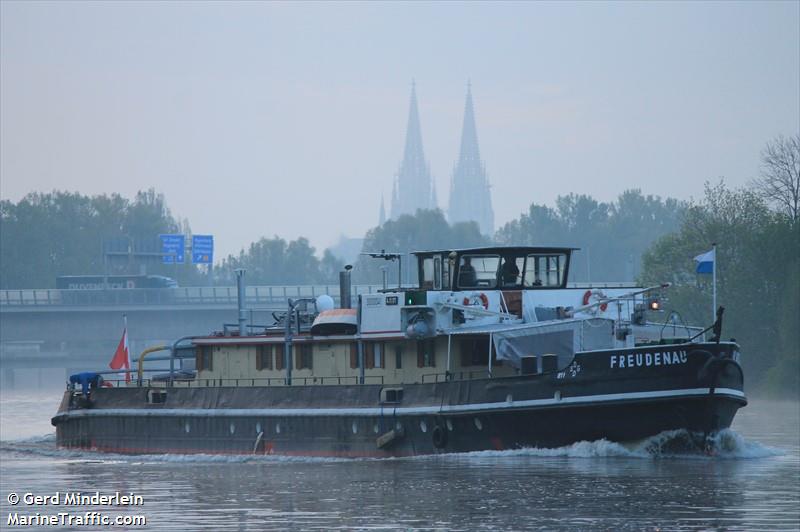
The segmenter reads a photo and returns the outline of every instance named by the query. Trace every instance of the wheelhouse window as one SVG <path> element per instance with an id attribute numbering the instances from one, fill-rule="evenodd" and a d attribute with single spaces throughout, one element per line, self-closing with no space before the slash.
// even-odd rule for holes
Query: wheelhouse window
<path id="1" fill-rule="evenodd" d="M 524 269 L 525 260 L 524 256 L 515 256 L 503 256 L 500 268 L 500 276 L 499 280 L 502 287 L 506 288 L 513 287 L 520 287 L 522 284 L 522 273 Z"/>
<path id="2" fill-rule="evenodd" d="M 564 253 L 554 253 L 552 254 L 534 254 L 528 255 L 525 265 L 525 269 L 523 281 L 525 287 L 543 287 L 550 288 L 563 286 L 567 260 L 567 255 Z"/>
<path id="3" fill-rule="evenodd" d="M 438 254 L 430 257 L 426 257 L 421 260 L 420 275 L 420 289 L 435 290 L 450 289 L 450 263 L 446 256 Z"/>
<path id="4" fill-rule="evenodd" d="M 422 268 L 420 286 L 421 289 L 426 289 L 430 290 L 434 289 L 435 279 L 434 257 L 425 257 L 422 262 Z"/>
<path id="5" fill-rule="evenodd" d="M 458 287 L 464 289 L 486 288 L 485 289 L 495 288 L 497 284 L 498 270 L 500 263 L 500 257 L 497 255 L 465 255 L 460 258 L 458 280 Z"/>

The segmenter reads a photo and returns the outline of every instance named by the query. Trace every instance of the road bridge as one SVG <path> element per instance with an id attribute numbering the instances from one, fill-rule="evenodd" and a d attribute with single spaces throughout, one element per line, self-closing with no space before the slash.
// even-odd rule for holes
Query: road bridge
<path id="1" fill-rule="evenodd" d="M 168 289 L 68 290 L 0 290 L 0 383 L 4 388 L 39 387 L 63 384 L 66 376 L 77 371 L 106 368 L 121 338 L 123 327 L 123 315 L 127 316 L 129 343 L 132 359 L 149 346 L 167 343 L 185 335 L 203 335 L 222 330 L 224 324 L 237 324 L 237 287 L 184 287 Z M 272 312 L 285 310 L 289 298 L 314 297 L 327 293 L 339 304 L 339 285 L 295 285 L 291 286 L 251 286 L 246 288 L 246 306 L 250 311 L 250 324 L 267 325 L 273 322 Z M 353 285 L 352 296 L 374 293 L 382 287 L 374 285 Z"/>

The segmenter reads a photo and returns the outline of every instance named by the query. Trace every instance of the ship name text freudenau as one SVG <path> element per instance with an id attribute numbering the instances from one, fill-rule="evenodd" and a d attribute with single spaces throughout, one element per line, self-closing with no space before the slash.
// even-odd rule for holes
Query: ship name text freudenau
<path id="1" fill-rule="evenodd" d="M 610 355 L 610 367 L 611 369 L 642 367 L 661 366 L 684 364 L 687 362 L 687 352 L 683 350 L 678 351 L 673 351 L 638 353 L 634 353 L 622 355 Z"/>

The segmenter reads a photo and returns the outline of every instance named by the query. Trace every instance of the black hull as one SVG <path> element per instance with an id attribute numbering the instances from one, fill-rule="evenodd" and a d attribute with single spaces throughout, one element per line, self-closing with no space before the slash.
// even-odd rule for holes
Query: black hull
<path id="1" fill-rule="evenodd" d="M 152 453 L 265 454 L 352 457 L 384 457 L 536 447 L 558 447 L 580 441 L 607 440 L 621 442 L 640 440 L 667 430 L 685 429 L 703 435 L 729 427 L 737 410 L 746 404 L 738 362 L 702 347 L 688 352 L 686 362 L 669 366 L 665 372 L 651 367 L 635 367 L 621 380 L 618 372 L 604 373 L 600 369 L 609 358 L 597 353 L 578 354 L 574 360 L 583 367 L 580 371 L 508 378 L 405 385 L 403 404 L 379 405 L 381 386 L 336 386 L 209 388 L 172 388 L 164 405 L 146 405 L 147 387 L 97 391 L 92 409 L 69 409 L 69 395 L 54 420 L 59 446 L 122 453 Z"/>

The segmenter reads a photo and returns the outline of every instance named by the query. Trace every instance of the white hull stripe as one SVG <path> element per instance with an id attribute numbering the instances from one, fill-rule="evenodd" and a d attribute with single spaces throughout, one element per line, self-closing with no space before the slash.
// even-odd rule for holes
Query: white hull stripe
<path id="1" fill-rule="evenodd" d="M 390 415 L 405 416 L 494 411 L 506 411 L 531 407 L 565 405 L 577 405 L 621 401 L 699 396 L 709 396 L 713 390 L 709 388 L 624 393 L 584 396 L 527 400 L 519 401 L 454 405 L 407 407 L 332 408 L 293 408 L 207 409 L 194 408 L 178 409 L 163 409 L 158 407 L 143 409 L 87 409 L 59 412 L 57 416 L 79 417 L 90 416 L 190 417 L 240 417 L 249 416 L 282 417 L 329 416 L 338 417 L 347 416 L 351 417 L 366 416 L 370 417 Z M 713 396 L 729 396 L 744 399 L 745 395 L 742 391 L 728 388 L 716 388 Z"/>

